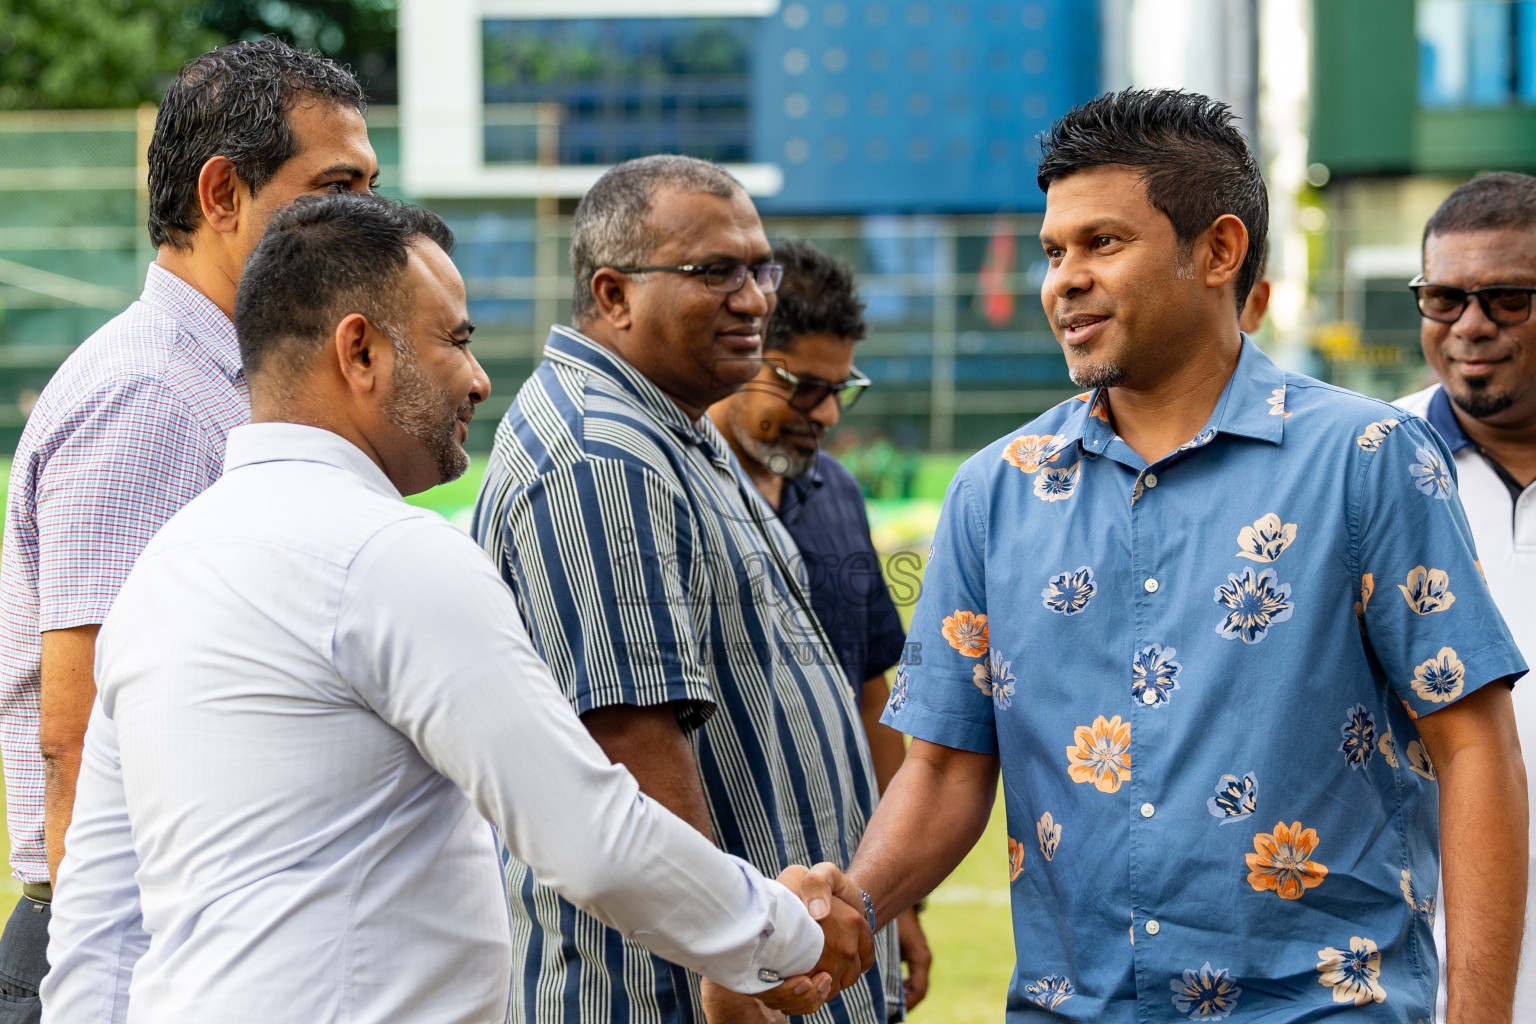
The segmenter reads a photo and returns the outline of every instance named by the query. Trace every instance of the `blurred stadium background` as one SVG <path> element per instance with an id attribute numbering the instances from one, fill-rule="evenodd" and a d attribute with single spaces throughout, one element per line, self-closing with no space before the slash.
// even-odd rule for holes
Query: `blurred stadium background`
<path id="1" fill-rule="evenodd" d="M 1431 209 L 1459 182 L 1484 169 L 1536 170 L 1536 0 L 377 0 L 100 0 L 0 0 L 0 452 L 10 452 L 40 389 L 71 348 L 137 296 L 148 260 L 144 153 L 163 83 L 183 60 L 223 41 L 271 32 L 351 63 L 376 102 L 368 116 L 385 192 L 430 205 L 451 223 L 494 395 L 472 428 L 470 449 L 483 454 L 500 415 L 537 359 L 549 324 L 566 318 L 571 287 L 566 255 L 570 214 L 583 191 L 613 161 L 658 151 L 686 152 L 727 163 L 754 194 L 771 237 L 809 238 L 856 268 L 872 326 L 857 363 L 877 384 L 829 441 L 865 483 L 880 550 L 924 552 L 944 486 L 964 455 L 1074 392 L 1039 306 L 1037 133 L 1074 104 L 1123 85 L 1188 87 L 1231 102 L 1259 155 L 1271 188 L 1273 305 L 1257 340 L 1283 365 L 1388 399 L 1425 381 L 1415 312 L 1404 285 L 1418 270 L 1418 232 Z M 1001 821 L 935 900 L 925 919 L 940 960 L 932 997 L 914 1019 L 935 1024 L 995 1020 L 1012 959 Z M 462 522 L 475 492 L 476 473 L 421 499 Z"/>

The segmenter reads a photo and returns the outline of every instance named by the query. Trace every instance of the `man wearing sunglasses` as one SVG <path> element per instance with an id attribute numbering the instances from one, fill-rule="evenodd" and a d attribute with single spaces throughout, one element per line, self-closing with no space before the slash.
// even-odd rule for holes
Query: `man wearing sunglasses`
<path id="1" fill-rule="evenodd" d="M 854 698 L 811 605 L 793 539 L 762 502 L 705 411 L 760 372 L 763 339 L 782 275 L 752 203 L 736 180 L 716 165 L 683 156 L 654 156 L 622 163 L 605 174 L 580 202 L 572 223 L 573 327 L 554 326 L 540 364 L 501 422 L 477 504 L 472 530 L 512 587 L 539 654 L 606 756 L 628 768 L 644 791 L 729 851 L 758 866 L 851 859 L 873 807 L 877 789 Z M 730 1024 L 773 1020 L 757 1000 L 701 988 L 698 980 L 560 898 L 504 847 L 516 960 L 523 967 L 509 1013 L 515 1024 Z M 890 1003 L 900 1012 L 901 982 L 894 927 L 875 937 L 878 964 L 809 1018 L 819 1024 L 886 1024 Z"/>
<path id="2" fill-rule="evenodd" d="M 865 335 L 864 303 L 856 297 L 851 269 L 807 244 L 790 240 L 774 246 L 773 260 L 784 268 L 773 315 L 768 324 L 761 367 L 742 389 L 712 406 L 709 414 L 748 476 L 796 542 L 806 569 L 814 611 L 827 634 L 856 697 L 881 793 L 905 759 L 905 745 L 899 733 L 879 721 L 890 692 L 886 674 L 902 657 L 905 633 L 883 577 L 872 541 L 860 485 L 842 464 L 819 448 L 822 440 L 871 383 L 853 365 L 855 343 Z M 925 996 L 931 956 L 914 908 L 897 918 L 902 959 L 908 966 L 903 998 L 909 1011 Z"/>
<path id="3" fill-rule="evenodd" d="M 1531 316 L 1536 283 L 1536 178 L 1512 172 L 1485 174 L 1457 188 L 1428 220 L 1423 239 L 1423 274 L 1411 284 L 1422 317 L 1421 340 L 1426 360 L 1442 382 L 1397 403 L 1434 424 L 1454 454 L 1460 494 L 1488 585 L 1528 664 L 1536 657 L 1536 319 Z M 1525 949 L 1516 990 L 1515 1020 L 1536 1020 L 1536 918 L 1528 900 Z M 1526 751 L 1536 748 L 1536 689 L 1519 685 L 1512 692 L 1517 724 Z M 1444 964 L 1444 925 L 1436 924 Z M 1527 757 L 1527 772 L 1536 772 L 1536 758 Z M 1536 775 L 1529 774 L 1529 791 L 1536 794 Z M 1532 859 L 1530 879 L 1536 884 L 1536 859 Z"/>

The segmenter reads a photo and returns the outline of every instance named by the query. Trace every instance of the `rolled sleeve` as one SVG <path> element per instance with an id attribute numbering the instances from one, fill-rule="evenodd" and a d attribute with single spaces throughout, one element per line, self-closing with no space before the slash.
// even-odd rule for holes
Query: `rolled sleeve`
<path id="1" fill-rule="evenodd" d="M 686 729 L 700 726 L 715 709 L 715 697 L 692 609 L 709 607 L 713 596 L 696 592 L 708 574 L 695 575 L 695 529 L 687 498 L 652 469 L 616 460 L 587 460 L 543 474 L 510 500 L 503 526 L 514 585 L 536 647 L 578 714 L 611 705 L 651 706 L 671 702 L 679 704 L 679 721 Z"/>
<path id="2" fill-rule="evenodd" d="M 208 444 L 207 431 L 183 400 L 155 382 L 130 380 L 103 391 L 92 406 L 73 417 L 69 435 L 47 462 L 37 486 L 35 514 L 38 542 L 39 632 L 102 622 L 135 560 L 159 528 L 176 512 L 209 485 L 221 473 L 220 455 Z"/>
<path id="3" fill-rule="evenodd" d="M 988 754 L 998 753 L 993 700 L 976 681 L 986 674 L 989 648 L 984 570 L 985 528 L 965 467 L 949 487 L 907 641 L 907 652 L 899 669 L 882 722 L 916 738 L 959 749 Z"/>
<path id="4" fill-rule="evenodd" d="M 1362 453 L 1358 474 L 1355 541 L 1360 572 L 1362 625 L 1371 648 L 1395 692 L 1415 716 L 1436 712 L 1495 680 L 1519 678 L 1527 668 L 1483 578 L 1468 524 L 1457 493 L 1452 456 L 1437 433 L 1421 419 L 1406 417 L 1380 441 L 1379 449 Z"/>

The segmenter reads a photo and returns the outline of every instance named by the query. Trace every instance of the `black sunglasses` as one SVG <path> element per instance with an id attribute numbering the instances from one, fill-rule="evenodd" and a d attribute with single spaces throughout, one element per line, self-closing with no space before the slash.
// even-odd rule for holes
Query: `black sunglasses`
<path id="1" fill-rule="evenodd" d="M 1536 292 L 1536 287 L 1508 285 L 1493 285 L 1475 289 L 1463 289 L 1458 287 L 1426 282 L 1420 274 L 1407 286 L 1414 292 L 1418 309 L 1426 319 L 1443 323 L 1455 323 L 1462 315 L 1472 299 L 1476 299 L 1486 317 L 1495 324 L 1506 326 L 1525 322 L 1531 315 L 1532 294 Z"/>
<path id="2" fill-rule="evenodd" d="M 776 291 L 782 279 L 785 267 L 780 263 L 766 262 L 748 265 L 740 261 L 730 260 L 698 265 L 612 267 L 619 272 L 629 274 L 656 272 L 668 272 L 702 276 L 706 287 L 713 292 L 728 294 L 736 292 L 742 288 L 750 272 L 759 290 L 766 294 Z"/>
<path id="3" fill-rule="evenodd" d="M 833 383 L 810 377 L 800 378 L 776 363 L 768 363 L 776 375 L 789 386 L 788 403 L 800 412 L 808 414 L 819 406 L 830 395 L 837 401 L 840 409 L 844 411 L 852 407 L 873 382 L 854 368 L 845 381 Z"/>

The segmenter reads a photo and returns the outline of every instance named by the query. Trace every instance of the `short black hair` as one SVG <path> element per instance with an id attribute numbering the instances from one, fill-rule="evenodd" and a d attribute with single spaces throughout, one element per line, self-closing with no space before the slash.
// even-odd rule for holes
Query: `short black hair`
<path id="1" fill-rule="evenodd" d="M 297 49 L 275 38 L 239 41 L 198 56 L 186 64 L 169 87 L 159 110 L 148 153 L 149 231 L 153 244 L 186 248 L 201 216 L 196 184 L 203 165 L 214 156 L 226 156 L 254 195 L 297 150 L 298 142 L 286 116 L 302 95 L 315 96 L 365 112 L 367 103 L 361 87 L 349 71 L 317 53 Z"/>
<path id="2" fill-rule="evenodd" d="M 864 313 L 866 305 L 856 294 L 852 271 L 847 265 L 802 241 L 789 240 L 776 243 L 773 248 L 773 260 L 784 265 L 784 275 L 777 292 L 777 303 L 768 324 L 763 348 L 767 350 L 785 350 L 795 340 L 806 335 L 826 333 L 839 338 L 857 341 L 865 336 L 867 329 Z"/>
<path id="3" fill-rule="evenodd" d="M 1096 98 L 1062 116 L 1041 139 L 1042 156 L 1038 172 L 1038 186 L 1045 192 L 1053 182 L 1092 167 L 1116 165 L 1139 171 L 1150 204 L 1168 217 L 1179 240 L 1186 248 L 1220 216 L 1230 214 L 1241 220 L 1249 233 L 1248 251 L 1236 279 L 1236 305 L 1240 312 L 1267 255 L 1268 205 L 1267 191 L 1257 161 L 1241 133 L 1233 125 L 1234 116 L 1227 104 L 1200 94 L 1168 89 L 1148 90 L 1128 89 Z"/>
<path id="4" fill-rule="evenodd" d="M 1429 219 L 1424 229 L 1423 242 L 1427 243 L 1430 236 L 1486 230 L 1536 228 L 1536 177 L 1516 172 L 1501 171 L 1482 174 L 1458 186 L 1444 201 Z"/>
<path id="5" fill-rule="evenodd" d="M 238 287 L 233 318 L 247 379 L 257 378 L 277 363 L 276 372 L 300 372 L 343 317 L 359 312 L 394 341 L 400 334 L 402 310 L 398 286 L 409 260 L 408 247 L 423 236 L 451 255 L 454 243 L 450 228 L 435 214 L 420 207 L 365 194 L 345 193 L 302 197 L 277 212 L 247 262 Z"/>

